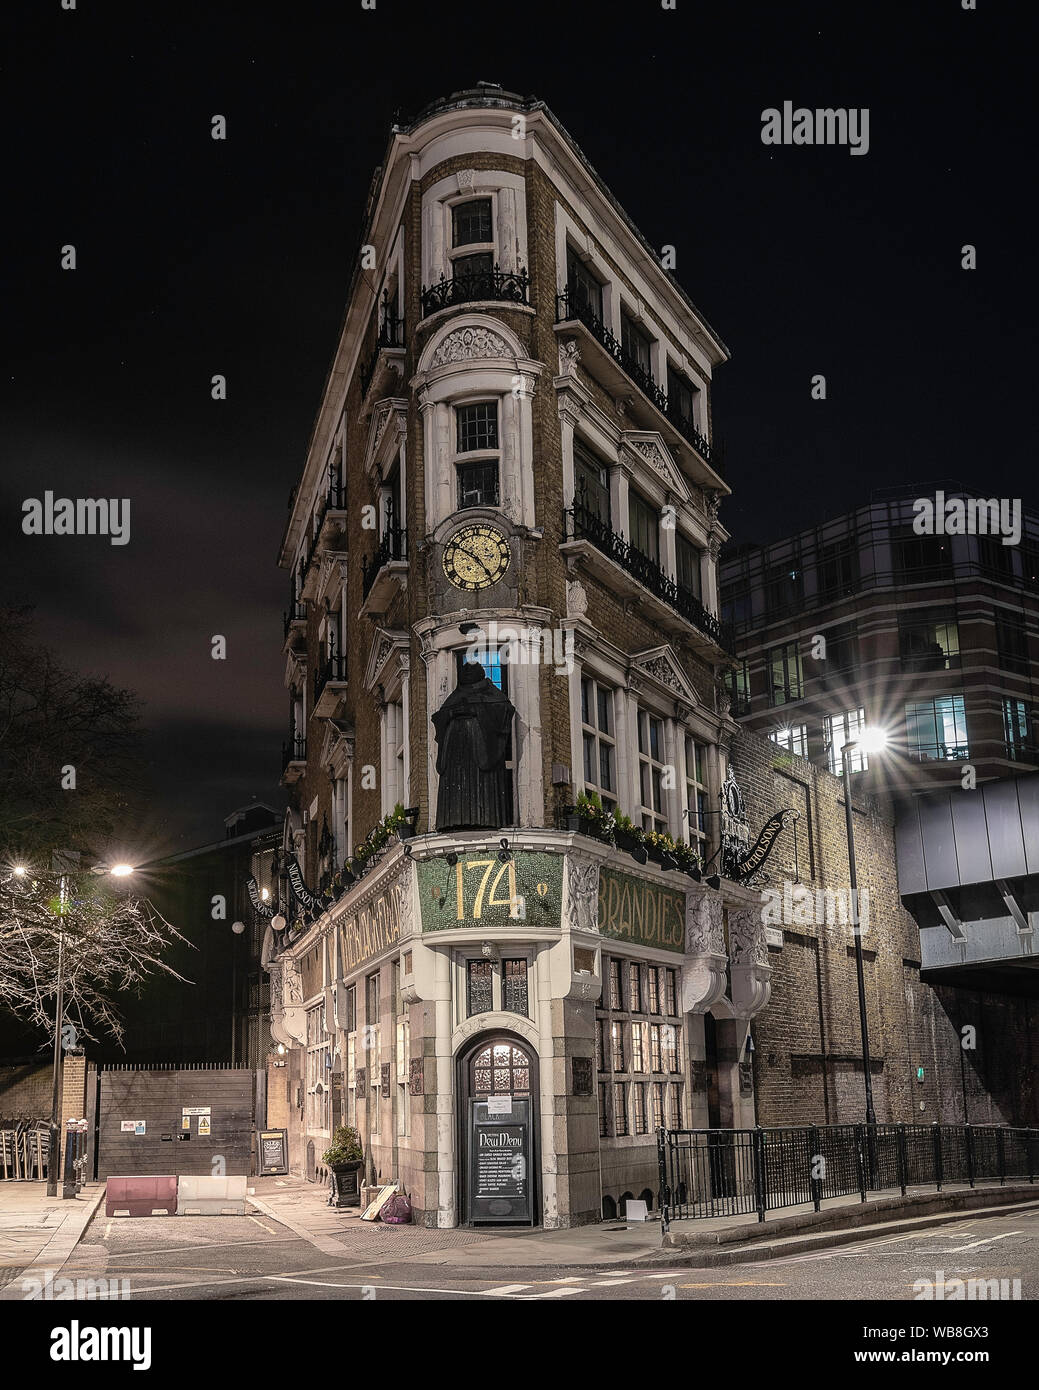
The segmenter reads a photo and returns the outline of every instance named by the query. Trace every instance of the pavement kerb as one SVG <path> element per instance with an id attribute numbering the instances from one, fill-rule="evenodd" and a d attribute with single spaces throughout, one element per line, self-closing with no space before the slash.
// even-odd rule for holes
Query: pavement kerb
<path id="1" fill-rule="evenodd" d="M 68 1212 L 71 1217 L 74 1210 L 79 1218 L 76 1222 L 63 1222 L 53 1233 L 30 1264 L 23 1267 L 5 1287 L 9 1289 L 19 1282 L 46 1274 L 56 1277 L 69 1259 L 82 1237 L 105 1196 L 106 1186 L 102 1181 L 96 1192 L 87 1194 L 81 1206 L 77 1199 L 77 1206 Z"/>
<path id="2" fill-rule="evenodd" d="M 345 1258 L 349 1255 L 342 1242 L 322 1236 L 310 1230 L 302 1223 L 294 1220 L 286 1214 L 276 1211 L 260 1198 L 250 1194 L 247 1199 L 248 1203 L 277 1223 L 286 1227 L 307 1241 L 324 1254 Z"/>

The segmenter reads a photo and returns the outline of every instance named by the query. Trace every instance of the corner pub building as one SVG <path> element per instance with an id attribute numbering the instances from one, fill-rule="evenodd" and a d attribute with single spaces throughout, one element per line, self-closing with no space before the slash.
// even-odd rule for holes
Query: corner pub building
<path id="1" fill-rule="evenodd" d="M 719 874 L 722 821 L 739 831 L 727 753 L 735 733 L 724 676 L 732 664 L 718 618 L 719 507 L 728 492 L 713 443 L 711 377 L 728 352 L 546 106 L 486 84 L 429 105 L 411 124 L 396 125 L 372 185 L 344 324 L 284 533 L 279 562 L 292 575 L 284 645 L 291 717 L 283 774 L 292 800 L 263 958 L 271 976 L 272 1036 L 285 1053 L 269 1070 L 268 1124 L 288 1128 L 291 1170 L 322 1180 L 321 1156 L 337 1123 L 356 1126 L 366 1155 L 366 1183 L 400 1180 L 423 1224 L 526 1223 L 554 1228 L 601 1220 L 634 1196 L 657 1202 L 656 1128 L 754 1124 L 746 1035 L 770 993 L 760 894 Z M 465 658 L 476 659 L 513 708 L 502 776 L 510 810 L 503 825 L 438 830 L 438 747 L 431 719 L 456 687 Z M 705 880 L 624 853 L 566 814 L 581 792 L 700 853 Z M 377 829 L 397 806 L 408 812 L 401 835 Z"/>

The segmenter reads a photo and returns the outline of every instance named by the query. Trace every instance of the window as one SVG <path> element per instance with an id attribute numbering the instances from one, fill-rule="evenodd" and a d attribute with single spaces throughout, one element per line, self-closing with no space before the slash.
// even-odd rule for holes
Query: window
<path id="1" fill-rule="evenodd" d="M 824 718 L 824 737 L 827 747 L 829 770 L 836 775 L 843 775 L 842 749 L 847 743 L 860 736 L 866 727 L 864 710 L 860 708 Z M 859 746 L 848 752 L 848 766 L 850 772 L 860 772 L 868 769 L 868 759 Z"/>
<path id="2" fill-rule="evenodd" d="M 765 589 L 766 609 L 769 617 L 774 617 L 799 610 L 803 596 L 803 579 L 801 570 L 794 561 L 790 560 L 770 568 L 765 579 Z"/>
<path id="3" fill-rule="evenodd" d="M 645 1030 L 647 1025 L 636 1020 L 632 1025 L 632 1046 L 631 1069 L 632 1073 L 640 1073 L 645 1072 Z"/>
<path id="4" fill-rule="evenodd" d="M 622 349 L 626 357 L 646 375 L 650 376 L 650 353 L 652 340 L 635 322 L 628 314 L 622 311 L 621 316 L 621 333 Z"/>
<path id="5" fill-rule="evenodd" d="M 627 1071 L 625 1051 L 625 1024 L 618 1021 L 613 1021 L 610 1026 L 611 1046 L 611 1059 L 613 1072 L 622 1072 Z"/>
<path id="6" fill-rule="evenodd" d="M 670 1084 L 671 1099 L 670 1112 L 670 1126 L 676 1129 L 683 1128 L 682 1094 L 683 1088 L 680 1082 Z"/>
<path id="7" fill-rule="evenodd" d="M 664 1105 L 665 1083 L 653 1082 L 651 1088 L 653 1111 L 653 1126 L 655 1130 L 665 1126 L 665 1112 Z"/>
<path id="8" fill-rule="evenodd" d="M 910 528 L 903 528 L 892 533 L 892 555 L 895 582 L 918 583 L 943 577 L 951 573 L 951 550 L 946 538 L 935 535 L 918 535 Z"/>
<path id="9" fill-rule="evenodd" d="M 807 724 L 800 724 L 788 726 L 771 732 L 768 737 L 780 746 L 801 757 L 808 758 Z"/>
<path id="10" fill-rule="evenodd" d="M 570 313 L 581 312 L 592 315 L 601 322 L 603 317 L 602 286 L 592 273 L 578 257 L 572 248 L 567 246 L 567 289 Z"/>
<path id="11" fill-rule="evenodd" d="M 528 1016 L 528 968 L 526 959 L 503 959 L 502 964 L 502 1010 Z"/>
<path id="12" fill-rule="evenodd" d="M 767 654 L 770 704 L 774 706 L 800 700 L 804 694 L 803 674 L 800 650 L 797 642 L 791 642 L 771 649 Z"/>
<path id="13" fill-rule="evenodd" d="M 661 1026 L 655 1023 L 650 1025 L 650 1063 L 652 1072 L 659 1072 L 663 1070 L 662 1063 L 661 1040 Z"/>
<path id="14" fill-rule="evenodd" d="M 899 635 L 901 662 L 904 670 L 918 672 L 946 670 L 960 665 L 958 625 L 955 610 L 933 610 L 921 612 L 904 613 L 899 616 Z"/>
<path id="15" fill-rule="evenodd" d="M 378 1027 L 380 1021 L 379 1002 L 379 974 L 375 973 L 366 978 L 366 1025 Z"/>
<path id="16" fill-rule="evenodd" d="M 997 645 L 1001 670 L 1027 674 L 1029 669 L 1027 640 L 1024 613 L 998 610 L 996 615 Z"/>
<path id="17" fill-rule="evenodd" d="M 491 199 L 482 198 L 455 205 L 452 209 L 452 222 L 453 246 L 459 247 L 475 244 L 487 244 L 493 242 Z"/>
<path id="18" fill-rule="evenodd" d="M 734 668 L 727 670 L 724 677 L 731 701 L 731 709 L 734 716 L 739 716 L 749 713 L 751 708 L 751 694 L 747 659 L 741 659 Z"/>
<path id="19" fill-rule="evenodd" d="M 590 678 L 584 676 L 581 683 L 582 707 L 583 777 L 586 791 L 598 793 L 605 809 L 612 810 L 616 804 L 616 751 L 613 716 L 613 690 Z"/>
<path id="20" fill-rule="evenodd" d="M 744 625 L 750 621 L 752 616 L 752 604 L 750 587 L 743 581 L 738 586 L 726 587 L 722 608 L 723 618 L 738 627 Z"/>
<path id="21" fill-rule="evenodd" d="M 655 1014 L 660 1013 L 659 972 L 658 967 L 649 966 L 647 970 L 647 1012 Z"/>
<path id="22" fill-rule="evenodd" d="M 629 489 L 629 537 L 632 547 L 655 564 L 659 564 L 659 511 L 633 489 Z"/>
<path id="23" fill-rule="evenodd" d="M 852 623 L 824 630 L 819 635 L 825 638 L 825 657 L 813 662 L 814 674 L 824 677 L 834 674 L 853 671 L 858 661 L 858 643 L 856 625 Z"/>
<path id="24" fill-rule="evenodd" d="M 640 707 L 637 714 L 641 809 L 642 828 L 648 830 L 667 831 L 664 796 L 665 754 L 663 720 Z"/>
<path id="25" fill-rule="evenodd" d="M 597 1071 L 602 1072 L 607 1070 L 606 1063 L 605 1034 L 606 1019 L 600 1018 L 596 1020 L 595 1037 Z"/>
<path id="26" fill-rule="evenodd" d="M 704 749 L 688 733 L 684 737 L 685 761 L 685 785 L 686 841 L 703 856 L 707 829 L 706 817 L 708 800 L 706 781 Z"/>
<path id="27" fill-rule="evenodd" d="M 328 1042 L 323 1025 L 323 1006 L 319 1005 L 307 1011 L 306 1020 L 307 1053 L 306 1060 L 307 1110 L 307 1130 L 312 1133 L 327 1133 L 329 1124 Z"/>
<path id="28" fill-rule="evenodd" d="M 677 1061 L 678 1049 L 677 1029 L 673 1025 L 665 1024 L 660 1027 L 661 1051 L 661 1070 L 670 1073 L 677 1071 L 678 1067 Z"/>
<path id="29" fill-rule="evenodd" d="M 618 1136 L 625 1136 L 629 1133 L 627 1107 L 627 1082 L 615 1082 L 614 1087 L 614 1133 Z"/>
<path id="30" fill-rule="evenodd" d="M 623 1008 L 621 985 L 621 962 L 615 958 L 609 958 L 609 1009 L 614 1010 L 619 1010 Z"/>
<path id="31" fill-rule="evenodd" d="M 642 1011 L 640 980 L 640 967 L 637 962 L 628 962 L 628 1007 L 630 1012 L 637 1013 Z"/>
<path id="32" fill-rule="evenodd" d="M 1002 704 L 1006 753 L 1011 760 L 1020 760 L 1033 761 L 1033 751 L 1030 746 L 1030 721 L 1028 707 L 1024 701 L 1015 697 L 1003 697 Z"/>
<path id="33" fill-rule="evenodd" d="M 680 533 L 676 532 L 676 583 L 683 589 L 692 594 L 699 600 L 702 596 L 701 563 L 701 551 Z"/>
<path id="34" fill-rule="evenodd" d="M 634 1134 L 639 1135 L 647 1133 L 647 1121 L 645 1087 L 645 1083 L 637 1082 L 633 1084 L 633 1100 Z"/>
<path id="35" fill-rule="evenodd" d="M 927 701 L 909 703 L 905 707 L 908 755 L 920 761 L 931 760 L 955 760 L 969 757 L 963 695 L 947 695 Z"/>
<path id="36" fill-rule="evenodd" d="M 608 1082 L 599 1082 L 599 1137 L 609 1137 L 608 1091 Z"/>
<path id="37" fill-rule="evenodd" d="M 458 510 L 483 506 L 497 506 L 499 501 L 498 470 L 499 431 L 498 426 L 498 406 L 496 401 L 486 401 L 456 407 L 457 455 L 484 455 L 480 458 L 460 459 L 457 463 L 458 487 Z"/>
<path id="38" fill-rule="evenodd" d="M 1016 547 L 1004 545 L 999 536 L 979 536 L 977 539 L 980 568 L 983 573 L 998 579 L 1013 580 L 1015 576 L 1013 558 L 1013 552 Z"/>
<path id="39" fill-rule="evenodd" d="M 467 1017 L 493 1010 L 493 986 L 492 961 L 484 959 L 474 959 L 466 961 Z"/>
<path id="40" fill-rule="evenodd" d="M 502 664 L 500 648 L 492 651 L 485 647 L 473 646 L 456 652 L 456 674 L 460 679 L 462 664 L 480 664 L 488 677 L 504 694 L 508 695 L 508 663 Z"/>
<path id="41" fill-rule="evenodd" d="M 695 415 L 694 404 L 697 391 L 685 376 L 669 363 L 667 369 L 667 392 L 668 414 L 695 428 Z"/>
<path id="42" fill-rule="evenodd" d="M 855 537 L 849 537 L 819 548 L 817 561 L 819 597 L 838 597 L 854 593 L 858 586 L 858 552 Z"/>
<path id="43" fill-rule="evenodd" d="M 592 454 L 580 445 L 575 444 L 574 453 L 575 479 L 575 502 L 609 530 L 611 523 L 611 508 L 607 468 Z"/>
<path id="44" fill-rule="evenodd" d="M 664 971 L 665 983 L 665 1003 L 664 1012 L 669 1015 L 677 1016 L 676 1001 L 676 970 L 665 967 Z"/>

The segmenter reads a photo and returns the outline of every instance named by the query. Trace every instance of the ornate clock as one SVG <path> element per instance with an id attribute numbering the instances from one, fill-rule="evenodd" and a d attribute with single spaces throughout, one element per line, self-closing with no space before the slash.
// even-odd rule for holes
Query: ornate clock
<path id="1" fill-rule="evenodd" d="M 471 591 L 486 588 L 500 581 L 510 568 L 511 556 L 507 535 L 496 526 L 486 523 L 475 523 L 463 527 L 453 535 L 444 547 L 442 564 L 445 575 L 458 588 Z"/>

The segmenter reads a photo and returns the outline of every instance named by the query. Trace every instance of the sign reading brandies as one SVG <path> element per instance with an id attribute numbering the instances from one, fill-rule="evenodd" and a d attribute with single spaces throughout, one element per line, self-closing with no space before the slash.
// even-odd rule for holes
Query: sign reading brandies
<path id="1" fill-rule="evenodd" d="M 599 877 L 598 924 L 601 934 L 611 938 L 681 953 L 685 948 L 685 894 L 602 866 Z"/>
<path id="2" fill-rule="evenodd" d="M 562 855 L 543 852 L 520 852 L 503 862 L 495 850 L 459 855 L 456 864 L 450 865 L 440 858 L 423 861 L 418 866 L 418 885 L 423 932 L 494 925 L 559 928 L 561 919 L 562 883 Z"/>

